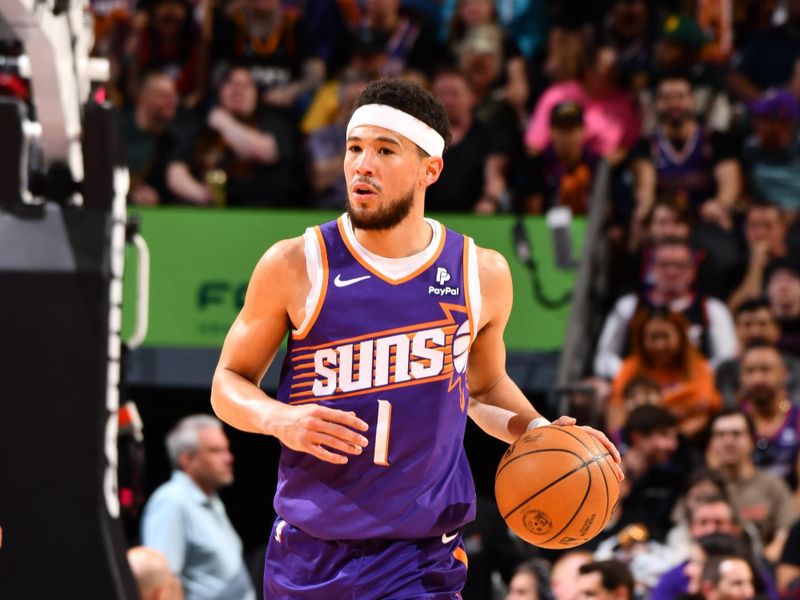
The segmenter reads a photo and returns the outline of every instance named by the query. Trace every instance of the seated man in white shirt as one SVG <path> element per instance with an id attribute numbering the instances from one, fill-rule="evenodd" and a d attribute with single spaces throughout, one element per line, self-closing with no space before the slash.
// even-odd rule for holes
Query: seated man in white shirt
<path id="1" fill-rule="evenodd" d="M 166 443 L 169 456 L 174 468 L 171 479 L 156 490 L 146 504 L 142 521 L 142 543 L 165 554 L 173 571 L 180 577 L 187 600 L 254 600 L 255 592 L 242 557 L 242 542 L 230 522 L 217 490 L 233 483 L 233 459 L 226 436 L 219 421 L 209 415 L 192 415 L 181 420 L 167 436 Z"/>

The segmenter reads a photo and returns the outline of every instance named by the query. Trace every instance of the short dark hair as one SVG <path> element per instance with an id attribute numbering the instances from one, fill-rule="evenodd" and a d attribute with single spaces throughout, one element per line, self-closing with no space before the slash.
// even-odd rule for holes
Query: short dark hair
<path id="1" fill-rule="evenodd" d="M 623 390 L 623 397 L 626 399 L 633 395 L 634 391 L 640 388 L 643 388 L 649 391 L 654 391 L 661 394 L 661 388 L 659 384 L 651 378 L 641 375 L 637 375 L 632 378 L 625 386 Z"/>
<path id="2" fill-rule="evenodd" d="M 688 249 L 691 255 L 694 251 L 692 244 L 688 238 L 682 237 L 669 236 L 655 241 L 652 246 L 654 253 L 661 247 L 674 246 L 682 246 Z"/>
<path id="3" fill-rule="evenodd" d="M 719 583 L 721 579 L 720 568 L 723 562 L 727 560 L 732 560 L 737 559 L 741 560 L 747 564 L 753 578 L 754 588 L 756 585 L 757 575 L 751 563 L 746 557 L 734 553 L 730 553 L 726 555 L 714 556 L 709 556 L 706 560 L 702 570 L 701 582 L 710 582 L 716 587 Z"/>
<path id="4" fill-rule="evenodd" d="M 663 407 L 651 405 L 643 405 L 635 408 L 630 414 L 625 425 L 625 436 L 629 441 L 632 433 L 638 433 L 642 435 L 648 435 L 656 431 L 676 427 L 677 423 L 677 419 L 667 410 Z"/>
<path id="5" fill-rule="evenodd" d="M 590 574 L 596 572 L 600 573 L 603 588 L 610 591 L 616 590 L 620 587 L 625 587 L 628 591 L 629 598 L 633 598 L 634 582 L 632 574 L 626 565 L 619 560 L 608 560 L 598 561 L 582 565 L 579 569 L 581 575 Z"/>
<path id="6" fill-rule="evenodd" d="M 768 339 L 761 337 L 750 339 L 742 350 L 740 358 L 740 363 L 745 353 L 746 353 L 752 350 L 765 349 L 773 350 L 781 356 L 781 352 L 777 345 Z"/>
<path id="7" fill-rule="evenodd" d="M 735 318 L 738 318 L 742 314 L 755 312 L 760 310 L 765 309 L 771 312 L 771 307 L 769 302 L 764 296 L 757 298 L 752 298 L 744 301 L 735 309 L 734 314 Z"/>
<path id="8" fill-rule="evenodd" d="M 677 80 L 686 82 L 692 91 L 694 87 L 693 79 L 689 71 L 682 69 L 677 69 L 675 70 L 666 70 L 658 73 L 653 88 L 657 92 L 663 83 L 670 81 L 675 81 Z"/>
<path id="9" fill-rule="evenodd" d="M 450 126 L 444 106 L 427 90 L 420 85 L 407 79 L 397 78 L 384 78 L 370 82 L 355 102 L 354 109 L 370 104 L 384 104 L 404 112 L 425 123 L 441 135 L 445 142 L 445 150 L 449 147 L 452 137 Z"/>
<path id="10" fill-rule="evenodd" d="M 548 570 L 542 559 L 538 558 L 531 558 L 520 563 L 516 566 L 513 572 L 513 576 L 520 574 L 527 574 L 535 579 L 537 591 L 537 595 L 540 599 L 551 598 L 552 595 L 549 584 L 549 575 Z"/>
<path id="11" fill-rule="evenodd" d="M 710 442 L 714 425 L 719 419 L 732 416 L 740 416 L 745 420 L 748 431 L 751 438 L 755 438 L 756 432 L 755 425 L 751 416 L 747 413 L 737 407 L 730 406 L 723 408 L 717 412 L 711 415 L 707 426 L 709 443 Z"/>
<path id="12" fill-rule="evenodd" d="M 738 527 L 740 524 L 737 508 L 730 496 L 719 494 L 717 495 L 703 496 L 698 498 L 694 510 L 688 507 L 686 510 L 689 523 L 691 524 L 699 508 L 713 504 L 723 504 L 727 506 L 731 513 L 732 520 Z"/>

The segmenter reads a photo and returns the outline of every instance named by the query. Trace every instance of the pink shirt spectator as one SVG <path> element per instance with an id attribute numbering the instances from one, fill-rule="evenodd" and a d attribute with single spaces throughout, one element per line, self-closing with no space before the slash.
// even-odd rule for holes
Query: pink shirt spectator
<path id="1" fill-rule="evenodd" d="M 543 94 L 535 108 L 532 119 L 525 133 L 525 142 L 527 147 L 539 152 L 545 148 L 550 141 L 550 112 L 556 104 L 569 100 L 579 102 L 583 107 L 587 141 L 593 150 L 603 156 L 607 156 L 620 148 L 629 149 L 639 137 L 641 126 L 639 112 L 636 106 L 626 93 L 617 91 L 600 98 L 594 98 L 587 95 L 578 81 L 568 81 L 553 85 Z"/>

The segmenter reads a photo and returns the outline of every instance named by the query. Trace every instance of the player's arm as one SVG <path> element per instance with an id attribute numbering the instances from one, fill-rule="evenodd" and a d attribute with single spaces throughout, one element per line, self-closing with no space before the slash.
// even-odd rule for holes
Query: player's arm
<path id="1" fill-rule="evenodd" d="M 306 271 L 302 237 L 280 242 L 267 251 L 257 265 L 249 284 L 244 305 L 227 335 L 213 380 L 211 398 L 212 407 L 219 418 L 237 429 L 274 436 L 291 449 L 308 453 L 328 462 L 343 464 L 347 462 L 346 454 L 359 454 L 368 441 L 358 431 L 367 431 L 367 424 L 353 414 L 314 404 L 294 406 L 285 404 L 268 396 L 260 387 L 260 382 L 276 354 L 287 331 L 295 323 L 300 323 L 304 314 L 305 297 L 310 287 Z"/>
<path id="2" fill-rule="evenodd" d="M 468 384 L 470 395 L 469 415 L 485 432 L 511 444 L 530 427 L 546 423 L 546 419 L 532 406 L 519 388 L 508 375 L 505 368 L 506 354 L 503 333 L 510 315 L 513 298 L 512 280 L 508 265 L 504 257 L 495 251 L 478 248 L 477 251 L 482 307 L 478 334 L 470 350 L 468 374 Z M 607 447 L 616 462 L 620 461 L 619 452 L 603 433 L 589 427 L 583 427 Z M 575 425 L 575 419 L 563 416 L 553 423 L 560 425 Z"/>

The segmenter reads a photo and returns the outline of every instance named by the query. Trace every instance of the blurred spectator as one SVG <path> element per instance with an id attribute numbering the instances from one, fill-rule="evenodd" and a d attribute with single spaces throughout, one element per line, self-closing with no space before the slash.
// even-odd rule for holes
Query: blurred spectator
<path id="1" fill-rule="evenodd" d="M 791 528 L 780 559 L 776 568 L 776 577 L 778 590 L 782 598 L 797 598 L 800 582 L 800 519 L 793 524 Z"/>
<path id="2" fill-rule="evenodd" d="M 134 19 L 135 27 L 124 53 L 123 62 L 126 97 L 135 100 L 141 87 L 144 74 L 156 70 L 166 73 L 171 77 L 182 100 L 191 106 L 198 101 L 204 73 L 200 72 L 200 33 L 193 17 L 190 3 L 186 0 L 151 0 Z"/>
<path id="3" fill-rule="evenodd" d="M 688 580 L 687 594 L 700 594 L 703 570 L 707 561 L 721 557 L 730 558 L 740 558 L 750 563 L 746 546 L 736 537 L 724 534 L 710 534 L 692 543 L 691 554 L 684 570 L 686 576 Z"/>
<path id="4" fill-rule="evenodd" d="M 325 77 L 325 62 L 315 54 L 314 40 L 309 38 L 303 19 L 294 11 L 283 9 L 280 0 L 231 0 L 215 18 L 212 53 L 212 58 L 216 65 L 242 64 L 246 63 L 250 66 L 253 79 L 260 90 L 265 104 L 278 107 L 292 107 L 302 95 L 312 93 Z"/>
<path id="5" fill-rule="evenodd" d="M 745 301 L 759 298 L 763 295 L 765 270 L 771 260 L 786 255 L 786 221 L 779 207 L 773 204 L 758 202 L 754 202 L 748 208 L 744 228 L 744 235 L 749 255 L 743 276 L 737 288 L 730 296 L 728 300 L 728 307 L 734 312 Z"/>
<path id="6" fill-rule="evenodd" d="M 640 294 L 627 294 L 618 299 L 606 320 L 596 349 L 594 368 L 597 375 L 609 379 L 613 378 L 621 366 L 623 357 L 627 354 L 626 345 L 630 334 L 629 324 L 637 310 L 652 307 L 667 307 L 682 314 L 690 324 L 689 337 L 692 342 L 709 360 L 712 368 L 736 354 L 736 339 L 732 317 L 723 303 L 713 298 L 697 294 L 692 291 L 695 269 L 692 250 L 687 241 L 668 237 L 656 244 L 653 249 L 653 287 Z"/>
<path id="7" fill-rule="evenodd" d="M 797 494 L 800 469 L 800 407 L 792 404 L 785 384 L 786 371 L 781 354 L 776 347 L 765 341 L 753 343 L 743 351 L 741 362 L 741 385 L 740 400 L 742 407 L 751 417 L 755 426 L 755 447 L 753 459 L 756 466 L 783 479 L 796 494 L 800 508 L 800 494 Z"/>
<path id="8" fill-rule="evenodd" d="M 674 524 L 667 534 L 666 543 L 672 555 L 679 561 L 690 555 L 690 548 L 692 544 L 692 537 L 690 531 L 690 522 L 691 516 L 696 508 L 701 505 L 704 499 L 720 497 L 727 500 L 727 488 L 724 480 L 718 472 L 705 466 L 701 466 L 692 470 L 689 474 L 685 489 L 673 508 L 671 519 Z"/>
<path id="9" fill-rule="evenodd" d="M 633 577 L 627 567 L 622 562 L 615 560 L 605 560 L 586 564 L 580 567 L 579 571 L 577 600 L 634 600 L 634 582 Z"/>
<path id="10" fill-rule="evenodd" d="M 592 562 L 592 554 L 584 550 L 577 549 L 567 551 L 562 554 L 555 560 L 550 573 L 550 588 L 552 591 L 554 600 L 574 600 L 578 592 L 579 569 L 584 565 Z"/>
<path id="11" fill-rule="evenodd" d="M 434 95 L 444 106 L 452 131 L 452 141 L 447 151 L 448 164 L 436 183 L 428 188 L 425 198 L 425 209 L 433 211 L 493 213 L 508 206 L 508 194 L 506 176 L 508 157 L 502 154 L 494 147 L 491 132 L 482 124 L 473 118 L 475 99 L 464 75 L 459 71 L 452 69 L 439 72 L 434 78 L 432 89 Z"/>
<path id="12" fill-rule="evenodd" d="M 529 92 L 525 60 L 516 44 L 499 25 L 499 16 L 494 0 L 458 0 L 450 28 L 447 45 L 454 62 L 462 53 L 462 45 L 467 39 L 470 31 L 477 27 L 491 26 L 499 32 L 501 40 L 501 52 L 503 67 L 493 87 L 497 89 L 497 93 L 523 118 L 526 117 Z"/>
<path id="13" fill-rule="evenodd" d="M 755 35 L 772 27 L 774 16 L 781 0 L 738 0 L 733 3 L 734 23 L 734 43 L 738 52 L 747 47 Z"/>
<path id="14" fill-rule="evenodd" d="M 367 84 L 367 80 L 354 73 L 342 80 L 337 87 L 341 95 L 338 113 L 335 123 L 315 130 L 308 137 L 307 147 L 310 157 L 311 182 L 314 195 L 314 205 L 321 208 L 342 208 L 347 195 L 343 167 L 346 132 L 346 127 L 353 110 L 354 103 Z"/>
<path id="15" fill-rule="evenodd" d="M 488 128 L 494 139 L 494 143 L 499 151 L 514 158 L 523 154 L 522 139 L 522 123 L 526 117 L 527 107 L 520 106 L 512 96 L 507 93 L 507 86 L 504 80 L 504 65 L 501 30 L 495 25 L 478 25 L 469 29 L 459 47 L 458 67 L 465 76 L 475 98 L 474 118 Z"/>
<path id="16" fill-rule="evenodd" d="M 747 141 L 742 152 L 742 158 L 745 174 L 753 191 L 757 196 L 775 204 L 787 211 L 800 212 L 800 144 L 797 137 L 797 125 L 800 118 L 800 105 L 791 92 L 782 90 L 770 90 L 750 105 L 750 111 L 754 118 L 754 134 Z"/>
<path id="17" fill-rule="evenodd" d="M 656 84 L 669 74 L 681 73 L 687 78 L 691 86 L 693 117 L 697 117 L 699 122 L 710 131 L 726 131 L 730 127 L 732 112 L 730 102 L 724 90 L 724 72 L 721 67 L 702 60 L 701 55 L 709 40 L 694 18 L 682 14 L 673 14 L 665 18 L 655 48 L 655 58 L 652 70 L 653 79 Z M 650 132 L 657 122 L 658 115 L 653 113 L 653 109 L 658 109 L 652 98 L 655 84 L 649 89 L 645 89 L 640 96 L 640 102 L 644 110 L 644 131 Z"/>
<path id="18" fill-rule="evenodd" d="M 637 408 L 641 406 L 660 406 L 662 402 L 661 386 L 654 380 L 644 376 L 635 376 L 627 383 L 622 392 L 623 405 L 620 407 L 623 415 L 629 415 Z M 624 422 L 621 422 L 619 427 L 613 429 L 606 427 L 608 435 L 622 454 L 628 450 L 628 443 L 625 433 Z"/>
<path id="19" fill-rule="evenodd" d="M 755 34 L 733 65 L 735 69 L 728 75 L 728 84 L 732 94 L 743 101 L 749 102 L 755 100 L 767 89 L 787 86 L 792 76 L 795 62 L 800 55 L 800 0 L 786 0 L 786 22 Z"/>
<path id="20" fill-rule="evenodd" d="M 126 112 L 123 118 L 123 135 L 125 148 L 126 162 L 130 175 L 130 186 L 129 199 L 132 203 L 142 205 L 155 205 L 167 202 L 171 196 L 166 184 L 166 172 L 168 159 L 172 152 L 175 142 L 175 134 L 169 127 L 176 114 L 178 97 L 174 82 L 168 75 L 160 72 L 152 72 L 145 75 L 138 93 L 135 108 Z"/>
<path id="21" fill-rule="evenodd" d="M 184 596 L 180 581 L 172 572 L 165 556 L 154 549 L 142 546 L 138 546 L 128 549 L 127 554 L 127 559 L 137 585 L 140 600 L 183 600 Z"/>
<path id="22" fill-rule="evenodd" d="M 242 557 L 242 542 L 227 517 L 224 506 L 217 493 L 219 489 L 233 483 L 233 459 L 226 436 L 219 421 L 208 415 L 192 415 L 181 420 L 167 435 L 166 444 L 169 457 L 174 469 L 171 479 L 156 490 L 148 501 L 142 518 L 142 540 L 144 545 L 157 549 L 166 556 L 173 571 L 180 576 L 188 600 L 226 597 L 239 600 L 248 600 L 256 597 Z"/>
<path id="23" fill-rule="evenodd" d="M 699 27 L 704 31 L 709 39 L 703 48 L 701 54 L 701 59 L 726 67 L 734 49 L 734 21 L 733 8 L 734 0 L 697 0 L 695 13 Z"/>
<path id="24" fill-rule="evenodd" d="M 548 4 L 547 0 L 494 0 L 496 14 L 503 29 L 527 59 L 535 58 L 544 47 L 547 36 L 548 19 L 547 21 Z M 459 18 L 459 9 L 464 10 L 464 4 L 469 4 L 470 0 L 465 2 L 458 0 L 441 0 L 442 32 L 441 38 L 446 39 L 452 35 L 452 28 Z M 478 0 L 476 4 L 481 4 L 483 0 Z M 475 10 L 475 6 L 465 10 Z"/>
<path id="25" fill-rule="evenodd" d="M 258 112 L 257 89 L 248 68 L 234 65 L 225 73 L 219 91 L 219 104 L 210 110 L 205 122 L 182 138 L 168 167 L 167 182 L 172 193 L 181 200 L 195 204 L 227 204 L 231 206 L 277 206 L 286 204 L 290 201 L 291 168 L 294 157 L 294 133 L 284 119 L 272 112 Z"/>
<path id="26" fill-rule="evenodd" d="M 746 301 L 739 305 L 735 313 L 736 330 L 739 348 L 743 350 L 755 342 L 764 341 L 776 345 L 780 337 L 780 328 L 766 300 L 762 298 Z M 736 356 L 720 364 L 716 371 L 716 385 L 722 396 L 725 406 L 738 406 L 739 399 L 741 358 Z M 785 353 L 781 358 L 785 369 L 785 381 L 781 381 L 781 385 L 785 385 L 790 398 L 795 404 L 800 404 L 800 359 Z"/>
<path id="27" fill-rule="evenodd" d="M 639 141 L 631 154 L 636 207 L 634 219 L 642 221 L 650 210 L 658 194 L 684 195 L 692 208 L 703 220 L 715 223 L 727 231 L 733 227 L 733 210 L 741 192 L 741 173 L 735 150 L 730 142 L 723 134 L 709 130 L 697 120 L 691 82 L 685 75 L 666 75 L 658 84 L 655 104 L 658 121 L 653 133 Z"/>
<path id="28" fill-rule="evenodd" d="M 535 559 L 530 559 L 518 565 L 515 570 L 510 582 L 506 600 L 544 600 L 547 583 L 543 575 L 541 566 L 539 560 Z"/>
<path id="29" fill-rule="evenodd" d="M 628 445 L 621 464 L 627 477 L 621 482 L 617 521 L 607 533 L 613 534 L 629 525 L 636 524 L 644 526 L 650 539 L 663 542 L 670 527 L 670 516 L 685 481 L 688 470 L 686 465 L 674 460 L 678 445 L 677 421 L 669 411 L 658 406 L 645 405 L 635 408 L 628 417 L 625 427 L 625 435 Z"/>
<path id="30" fill-rule="evenodd" d="M 602 40 L 614 48 L 618 56 L 618 68 L 622 85 L 631 91 L 638 92 L 646 86 L 651 63 L 653 42 L 650 24 L 652 16 L 647 0 L 613 0 L 607 16 L 599 33 Z"/>
<path id="31" fill-rule="evenodd" d="M 781 330 L 778 346 L 781 350 L 794 356 L 800 357 L 800 263 L 794 258 L 787 258 L 774 259 L 767 267 L 766 284 L 766 291 L 771 309 L 777 320 Z"/>
<path id="32" fill-rule="evenodd" d="M 422 16 L 403 9 L 400 0 L 365 0 L 363 16 L 355 34 L 363 39 L 371 39 L 376 46 L 383 48 L 387 58 L 381 69 L 381 76 L 395 76 L 413 74 L 418 77 L 429 78 L 436 66 L 435 58 L 439 55 L 436 34 L 432 26 Z"/>
<path id="33" fill-rule="evenodd" d="M 549 130 L 550 113 L 555 105 L 568 100 L 575 101 L 583 106 L 587 141 L 592 149 L 614 164 L 622 160 L 639 135 L 640 129 L 640 120 L 637 108 L 627 93 L 620 89 L 617 82 L 616 53 L 610 46 L 594 48 L 584 54 L 580 79 L 555 84 L 544 93 L 537 104 L 525 135 L 525 142 L 530 153 L 541 153 L 550 141 Z"/>
<path id="34" fill-rule="evenodd" d="M 700 581 L 700 596 L 706 600 L 751 600 L 755 598 L 755 574 L 751 565 L 745 558 L 729 556 L 727 557 L 709 557 L 705 562 Z"/>
<path id="35" fill-rule="evenodd" d="M 698 498 L 695 507 L 689 510 L 689 531 L 692 542 L 697 542 L 704 537 L 714 534 L 725 534 L 738 537 L 742 535 L 742 529 L 737 519 L 736 512 L 729 500 L 721 496 L 703 496 Z M 681 562 L 665 572 L 652 592 L 650 600 L 673 600 L 687 593 L 690 582 L 689 574 L 686 570 L 691 555 L 687 554 L 683 557 L 676 556 Z"/>
<path id="36" fill-rule="evenodd" d="M 586 144 L 584 119 L 581 105 L 573 101 L 565 101 L 553 106 L 550 117 L 550 141 L 540 154 L 529 158 L 529 163 L 525 169 L 525 183 L 521 186 L 522 207 L 525 212 L 540 214 L 555 206 L 568 206 L 574 214 L 587 215 L 592 188 L 593 176 L 600 157 Z"/>
<path id="37" fill-rule="evenodd" d="M 738 409 L 725 408 L 711 418 L 709 426 L 710 437 L 706 453 L 707 464 L 720 471 L 728 485 L 729 491 L 741 518 L 756 525 L 763 548 L 763 555 L 774 563 L 779 557 L 790 526 L 798 516 L 791 492 L 783 480 L 755 466 L 753 459 L 755 428 L 749 416 Z"/>
<path id="38" fill-rule="evenodd" d="M 622 392 L 633 377 L 644 376 L 654 380 L 661 386 L 662 406 L 671 412 L 678 421 L 680 432 L 691 437 L 699 433 L 705 425 L 709 417 L 722 404 L 714 386 L 713 373 L 708 363 L 691 343 L 688 337 L 688 324 L 683 316 L 668 309 L 655 307 L 637 313 L 631 326 L 632 353 L 623 363 L 612 383 L 612 390 L 607 419 L 608 427 L 613 430 L 624 418 Z"/>

